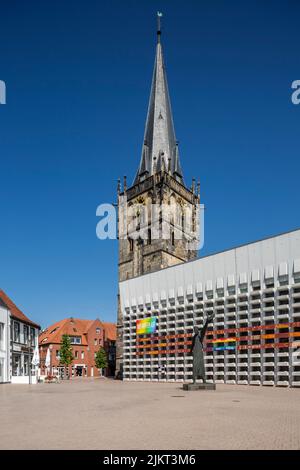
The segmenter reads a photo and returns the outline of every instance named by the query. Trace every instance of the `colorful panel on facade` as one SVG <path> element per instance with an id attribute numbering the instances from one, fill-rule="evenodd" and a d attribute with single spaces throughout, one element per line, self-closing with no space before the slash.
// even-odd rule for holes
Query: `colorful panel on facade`
<path id="1" fill-rule="evenodd" d="M 155 333 L 156 329 L 156 325 L 157 319 L 156 317 L 148 317 L 150 318 L 141 319 L 136 321 L 136 334 L 151 334 Z"/>

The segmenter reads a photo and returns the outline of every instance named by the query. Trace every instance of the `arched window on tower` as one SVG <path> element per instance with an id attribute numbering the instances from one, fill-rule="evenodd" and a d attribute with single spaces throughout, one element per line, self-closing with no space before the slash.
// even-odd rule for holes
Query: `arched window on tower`
<path id="1" fill-rule="evenodd" d="M 174 247 L 175 245 L 175 238 L 174 231 L 172 231 L 171 238 L 171 242 Z"/>
<path id="2" fill-rule="evenodd" d="M 129 248 L 130 252 L 132 252 L 134 248 L 134 240 L 130 238 L 128 239 L 129 243 Z"/>
<path id="3" fill-rule="evenodd" d="M 148 231 L 148 235 L 147 244 L 150 245 L 151 243 L 151 230 L 149 227 Z"/>

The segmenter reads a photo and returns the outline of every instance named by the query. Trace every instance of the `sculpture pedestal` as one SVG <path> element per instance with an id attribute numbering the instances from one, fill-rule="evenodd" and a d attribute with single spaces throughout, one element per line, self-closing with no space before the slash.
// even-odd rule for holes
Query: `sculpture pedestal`
<path id="1" fill-rule="evenodd" d="M 183 390 L 191 391 L 196 390 L 216 390 L 216 385 L 212 383 L 187 383 L 183 384 Z"/>

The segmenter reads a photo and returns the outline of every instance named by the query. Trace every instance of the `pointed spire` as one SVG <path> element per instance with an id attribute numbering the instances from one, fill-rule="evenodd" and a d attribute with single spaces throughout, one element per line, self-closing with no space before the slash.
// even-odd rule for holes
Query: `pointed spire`
<path id="1" fill-rule="evenodd" d="M 143 148 L 141 163 L 140 166 L 140 176 L 141 176 L 145 175 L 147 178 L 148 174 L 147 165 L 149 149 L 147 144 L 145 140 Z"/>
<path id="2" fill-rule="evenodd" d="M 154 159 L 156 158 L 158 172 L 162 167 L 168 168 L 170 158 L 170 174 L 183 184 L 183 178 L 179 158 L 179 154 L 176 140 L 166 74 L 161 43 L 161 18 L 162 14 L 158 11 L 157 16 L 157 38 L 156 55 L 149 103 L 144 136 L 144 142 L 147 142 L 148 150 L 146 154 L 143 146 L 140 165 L 134 183 L 135 184 L 149 176 L 154 174 L 155 170 L 154 165 Z"/>
<path id="3" fill-rule="evenodd" d="M 176 142 L 174 150 L 173 167 L 173 172 L 175 177 L 183 179 L 182 178 L 182 172 L 179 157 L 179 147 L 178 149 L 179 144 L 180 143 Z"/>
<path id="4" fill-rule="evenodd" d="M 192 181 L 191 192 L 194 193 L 195 193 L 195 179 L 193 176 Z"/>

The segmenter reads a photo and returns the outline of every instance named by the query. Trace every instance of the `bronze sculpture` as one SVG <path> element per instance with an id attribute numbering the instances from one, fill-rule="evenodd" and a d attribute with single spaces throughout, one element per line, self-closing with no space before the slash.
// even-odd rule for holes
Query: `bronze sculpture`
<path id="1" fill-rule="evenodd" d="M 204 361 L 203 342 L 209 322 L 214 318 L 214 314 L 208 315 L 204 324 L 201 330 L 199 331 L 198 327 L 194 327 L 194 335 L 192 340 L 192 344 L 191 348 L 190 353 L 193 357 L 193 383 L 195 383 L 198 378 L 202 379 L 204 384 L 206 383 L 205 366 Z"/>

